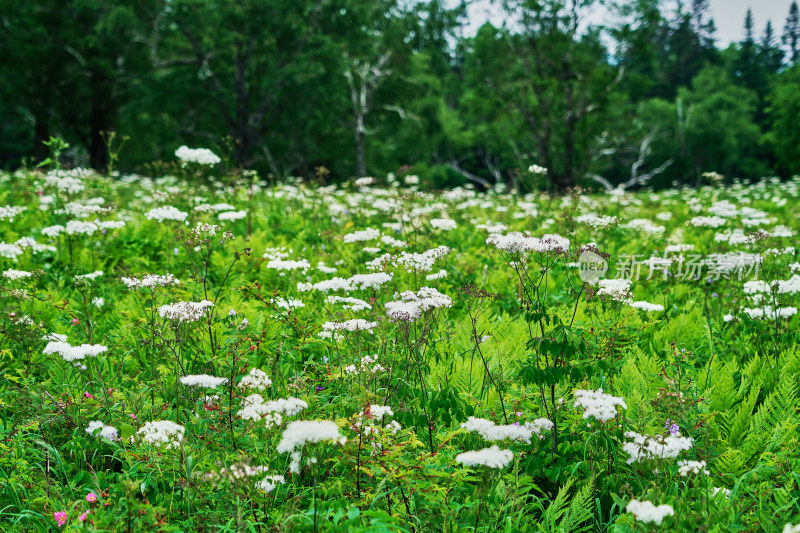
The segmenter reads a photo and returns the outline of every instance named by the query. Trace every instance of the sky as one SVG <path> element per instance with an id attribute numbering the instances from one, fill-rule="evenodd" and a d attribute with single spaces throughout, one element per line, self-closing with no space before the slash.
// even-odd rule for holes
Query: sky
<path id="1" fill-rule="evenodd" d="M 711 15 L 715 22 L 717 29 L 717 43 L 720 48 L 724 48 L 733 41 L 738 41 L 743 37 L 745 16 L 748 8 L 752 8 L 755 26 L 755 33 L 757 40 L 761 35 L 768 19 L 771 20 L 778 38 L 782 32 L 785 20 L 792 0 L 710 0 Z M 500 11 L 492 6 L 491 0 L 475 0 L 471 2 L 467 32 L 472 35 L 487 19 L 496 25 L 501 25 L 503 18 Z M 595 23 L 611 23 L 607 13 L 599 10 L 591 15 L 591 21 Z M 685 0 L 684 5 L 690 5 L 690 0 Z"/>

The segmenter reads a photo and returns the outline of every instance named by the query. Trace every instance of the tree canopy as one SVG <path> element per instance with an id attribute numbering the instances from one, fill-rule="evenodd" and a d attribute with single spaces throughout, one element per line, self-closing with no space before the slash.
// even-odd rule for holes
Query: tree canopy
<path id="1" fill-rule="evenodd" d="M 115 0 L 39 1 L 7 0 L 0 16 L 0 114 L 0 166 L 13 167 L 45 157 L 45 141 L 55 135 L 70 142 L 69 163 L 103 169 L 109 164 L 108 131 L 129 137 L 116 164 L 124 170 L 146 172 L 148 161 L 169 161 L 178 145 L 203 146 L 221 153 L 228 169 L 254 169 L 277 178 L 293 175 L 313 176 L 323 167 L 330 179 L 403 172 L 416 174 L 433 187 L 470 181 L 485 187 L 500 182 L 523 188 L 534 186 L 527 169 L 534 164 L 548 168 L 548 186 L 561 190 L 580 184 L 618 185 L 696 183 L 710 170 L 742 178 L 797 174 L 800 146 L 794 121 L 799 104 L 800 12 L 793 2 L 785 21 L 772 21 L 757 29 L 750 12 L 743 22 L 742 39 L 723 50 L 717 46 L 707 0 L 696 0 L 669 11 L 660 0 L 626 0 L 615 3 L 615 24 L 603 27 L 584 23 L 594 0 L 504 0 L 496 3 L 509 14 L 505 26 L 486 25 L 468 33 L 467 2 L 376 0 L 147 0 L 132 3 Z"/>

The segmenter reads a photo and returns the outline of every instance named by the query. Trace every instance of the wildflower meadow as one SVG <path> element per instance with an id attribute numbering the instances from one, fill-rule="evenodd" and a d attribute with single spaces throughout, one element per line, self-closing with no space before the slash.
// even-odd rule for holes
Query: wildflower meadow
<path id="1" fill-rule="evenodd" d="M 800 273 L 796 250 L 800 180 L 767 180 L 637 192 L 525 194 L 500 186 L 479 191 L 469 186 L 438 191 L 411 173 L 359 179 L 332 186 L 292 179 L 275 184 L 253 172 L 222 172 L 219 157 L 209 150 L 181 147 L 168 171 L 151 177 L 60 168 L 57 157 L 44 167 L 0 173 L 0 530 L 12 532 L 265 532 L 280 531 L 493 532 L 800 531 L 800 358 L 797 311 Z M 548 169 L 532 165 L 528 174 L 545 174 Z"/>

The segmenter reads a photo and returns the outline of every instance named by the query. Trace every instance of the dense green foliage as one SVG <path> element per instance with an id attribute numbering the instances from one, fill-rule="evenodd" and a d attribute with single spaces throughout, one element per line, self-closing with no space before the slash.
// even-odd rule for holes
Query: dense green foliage
<path id="1" fill-rule="evenodd" d="M 365 181 L 324 188 L 296 182 L 270 187 L 253 174 L 208 180 L 199 166 L 172 168 L 186 178 L 106 177 L 82 171 L 25 171 L 0 175 L 0 233 L 0 531 L 78 531 L 406 531 L 410 532 L 775 531 L 800 522 L 800 359 L 797 306 L 800 278 L 795 257 L 800 181 L 765 180 L 759 184 L 566 197 L 457 189 L 428 194 L 390 178 L 385 187 Z M 323 435 L 293 455 L 285 444 L 298 420 L 326 420 L 339 440 Z M 659 526 L 631 513 L 633 498 L 672 507 Z M 496 469 L 459 454 L 494 444 L 505 450 Z M 604 416 L 580 403 L 581 395 L 601 387 L 612 405 Z M 182 438 L 158 443 L 148 425 L 158 420 L 180 425 Z M 192 316 L 161 306 L 205 300 L 214 304 Z M 632 431 L 644 436 L 656 451 L 636 461 Z M 281 399 L 302 406 L 293 411 L 274 405 L 249 416 L 247 407 Z M 145 274 L 172 275 L 180 281 L 135 288 Z M 630 286 L 582 281 L 594 269 L 606 279 L 630 278 Z M 253 369 L 262 369 L 272 382 L 259 389 L 246 384 Z M 207 389 L 183 383 L 200 373 L 221 378 Z M 686 98 L 706 99 L 707 86 L 695 86 Z M 495 425 L 500 436 L 474 430 L 477 423 Z M 658 443 L 669 443 L 676 453 L 662 456 Z M 703 461 L 688 475 L 686 460 Z M 541 241 L 514 231 L 532 230 Z"/>
<path id="2" fill-rule="evenodd" d="M 548 184 L 560 190 L 578 184 L 696 184 L 708 170 L 747 179 L 773 174 L 786 178 L 798 172 L 797 114 L 800 13 L 794 3 L 786 20 L 755 29 L 751 15 L 744 22 L 743 39 L 720 51 L 706 0 L 684 1 L 675 13 L 659 0 L 627 0 L 610 3 L 617 20 L 611 27 L 585 26 L 577 21 L 600 4 L 595 0 L 503 0 L 495 3 L 509 14 L 507 29 L 487 25 L 467 34 L 467 1 L 451 9 L 441 0 L 410 2 L 395 0 L 145 0 L 133 3 L 114 0 L 5 0 L 0 15 L 0 117 L 0 165 L 7 168 L 45 157 L 41 142 L 57 135 L 71 143 L 71 164 L 104 171 L 108 162 L 107 131 L 127 138 L 117 165 L 123 170 L 143 172 L 156 160 L 169 160 L 179 145 L 204 146 L 222 154 L 229 167 L 256 169 L 263 175 L 312 177 L 323 167 L 334 182 L 353 176 L 380 175 L 412 165 L 415 173 L 440 185 L 514 183 L 521 189 Z M 545 183 L 517 183 L 531 163 L 551 169 Z"/>

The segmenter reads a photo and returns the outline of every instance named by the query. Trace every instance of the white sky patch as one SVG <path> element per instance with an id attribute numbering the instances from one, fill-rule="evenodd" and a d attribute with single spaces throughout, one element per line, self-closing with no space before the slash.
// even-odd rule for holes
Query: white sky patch
<path id="1" fill-rule="evenodd" d="M 741 40 L 744 35 L 744 21 L 748 7 L 752 8 L 756 41 L 760 40 L 767 22 L 771 20 L 776 38 L 780 38 L 789 9 L 792 0 L 710 0 L 710 14 L 717 28 L 717 47 L 726 48 L 730 43 Z M 468 15 L 464 30 L 465 35 L 472 36 L 487 21 L 498 27 L 511 22 L 511 18 L 504 12 L 496 1 L 488 0 L 473 0 L 468 7 Z M 599 4 L 587 14 L 584 24 L 614 25 L 616 21 L 610 12 Z M 665 1 L 663 10 L 666 16 L 670 16 L 675 3 L 670 1 Z M 449 7 L 455 6 L 459 0 L 448 0 Z M 685 2 L 685 9 L 690 9 L 689 3 Z"/>

